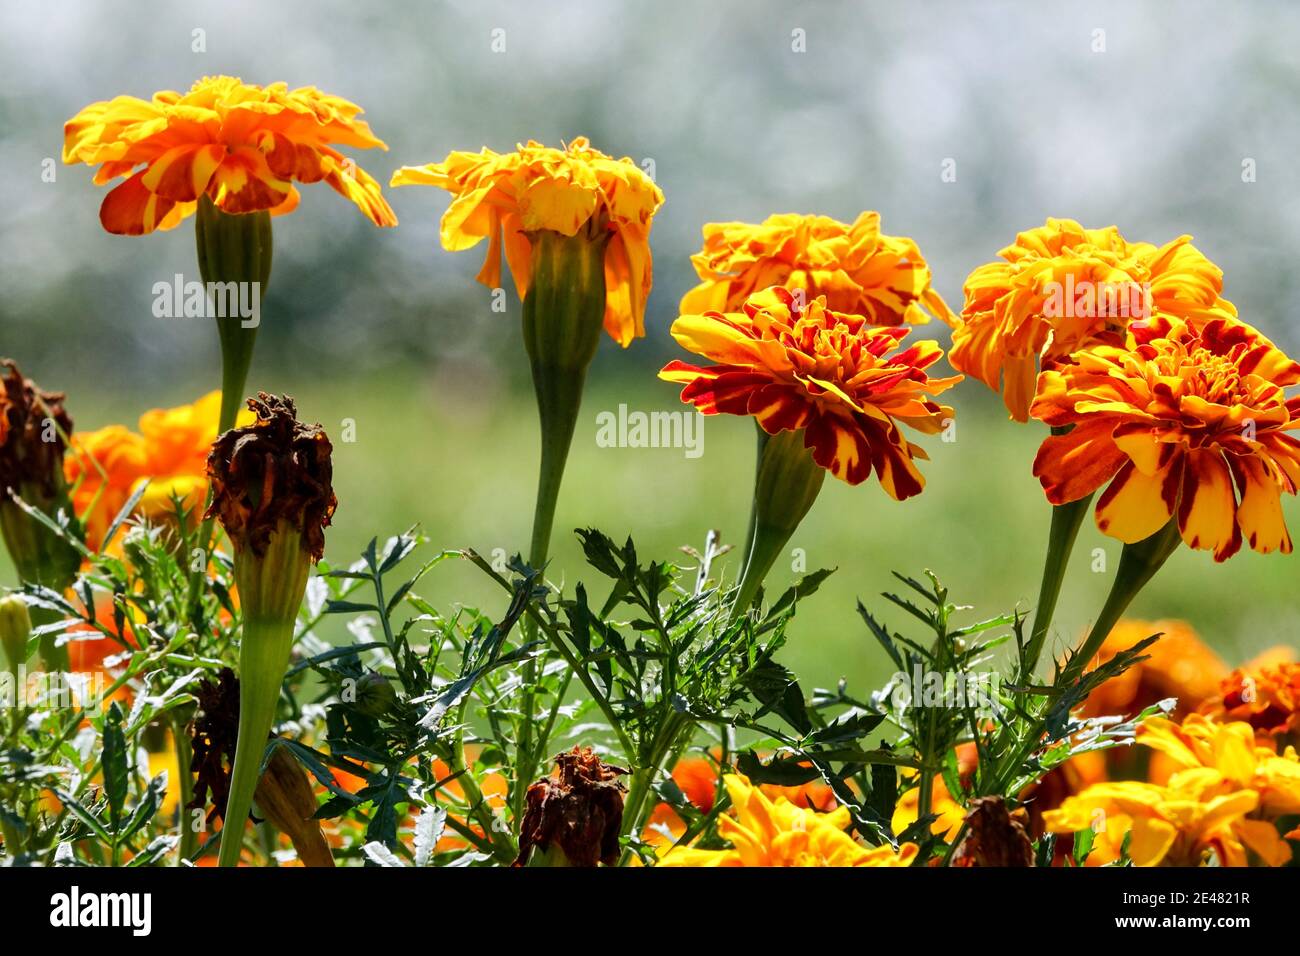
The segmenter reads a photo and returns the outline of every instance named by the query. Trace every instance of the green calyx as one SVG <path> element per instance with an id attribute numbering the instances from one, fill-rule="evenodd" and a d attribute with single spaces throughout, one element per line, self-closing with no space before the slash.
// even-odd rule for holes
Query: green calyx
<path id="1" fill-rule="evenodd" d="M 771 436 L 758 426 L 758 457 L 747 554 L 735 605 L 737 614 L 748 610 L 768 572 L 815 501 L 827 472 L 814 462 L 810 450 L 804 446 L 803 430 L 783 431 Z"/>
<path id="2" fill-rule="evenodd" d="M 239 214 L 224 213 L 205 195 L 200 198 L 196 220 L 196 242 L 199 270 L 203 283 L 257 283 L 256 298 L 260 317 L 260 306 L 271 272 L 273 243 L 271 219 L 268 211 Z M 234 425 L 242 401 L 258 328 L 239 314 L 216 317 L 222 352 L 222 404 L 218 432 L 224 432 Z"/>
<path id="3" fill-rule="evenodd" d="M 523 306 L 523 339 L 531 365 L 542 436 L 541 463 L 530 562 L 539 567 L 547 558 L 556 502 L 581 403 L 586 373 L 599 345 L 606 305 L 604 258 L 608 235 L 602 232 L 593 237 L 584 229 L 571 238 L 546 229 L 531 233 L 533 268 Z"/>

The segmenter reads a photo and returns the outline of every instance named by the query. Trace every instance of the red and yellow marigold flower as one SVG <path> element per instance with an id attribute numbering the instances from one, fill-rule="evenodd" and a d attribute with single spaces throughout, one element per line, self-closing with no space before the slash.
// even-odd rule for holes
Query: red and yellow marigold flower
<path id="1" fill-rule="evenodd" d="M 875 472 L 886 491 L 900 501 L 920 492 L 925 484 L 914 460 L 928 458 L 923 449 L 904 438 L 900 423 L 930 435 L 941 431 L 952 418 L 953 410 L 932 400 L 962 377 L 930 378 L 926 370 L 944 355 L 935 341 L 921 341 L 901 351 L 894 350 L 909 332 L 906 328 L 874 328 L 864 316 L 833 312 L 821 296 L 801 307 L 789 290 L 777 286 L 750 296 L 740 312 L 680 316 L 672 326 L 672 335 L 683 347 L 716 363 L 701 367 L 673 360 L 659 373 L 662 379 L 683 384 L 682 399 L 707 414 L 751 415 L 767 434 L 801 430 L 815 463 L 849 484 L 860 484 Z"/>
<path id="2" fill-rule="evenodd" d="M 124 95 L 89 105 L 65 124 L 63 162 L 98 166 L 94 181 L 101 185 L 125 177 L 105 198 L 99 215 L 104 228 L 113 234 L 139 235 L 172 228 L 195 211 L 199 198 L 206 194 L 219 209 L 232 215 L 268 210 L 275 216 L 293 211 L 300 199 L 294 184 L 323 182 L 354 203 L 376 226 L 396 226 L 396 218 L 373 178 L 333 147 L 388 148 L 359 117 L 361 107 L 308 86 L 291 90 L 282 82 L 260 87 L 226 75 L 199 79 L 188 92 L 160 91 L 149 100 Z"/>
<path id="3" fill-rule="evenodd" d="M 869 848 L 859 843 L 846 832 L 851 822 L 849 811 L 842 806 L 826 814 L 798 806 L 784 797 L 770 798 L 742 775 L 724 775 L 723 782 L 731 799 L 732 813 L 719 818 L 718 833 L 732 844 L 732 849 L 712 850 L 676 846 L 665 852 L 658 865 L 676 867 L 902 867 L 909 866 L 919 850 L 914 844 L 905 844 L 896 851 L 888 846 Z"/>
<path id="4" fill-rule="evenodd" d="M 1179 724 L 1158 717 L 1139 726 L 1137 742 L 1166 756 L 1176 768 L 1164 785 L 1137 781 L 1097 784 L 1066 800 L 1059 809 L 1044 814 L 1048 831 L 1066 833 L 1091 828 L 1099 830 L 1090 864 L 1117 860 L 1125 835 L 1131 831 L 1130 854 L 1136 866 L 1199 865 L 1211 860 L 1225 866 L 1245 866 L 1254 859 L 1271 866 L 1285 865 L 1293 854 L 1275 821 L 1300 811 L 1300 760 L 1292 747 L 1281 754 L 1257 745 L 1253 728 L 1245 722 L 1220 723 L 1195 713 Z"/>
<path id="5" fill-rule="evenodd" d="M 649 238 L 653 217 L 665 198 L 655 183 L 629 158 L 615 159 L 591 147 L 587 138 L 579 137 L 560 150 L 531 141 L 504 155 L 485 148 L 478 153 L 452 152 L 444 162 L 399 169 L 392 177 L 391 186 L 428 185 L 444 188 L 455 197 L 441 221 L 441 243 L 449 251 L 463 251 L 488 239 L 487 257 L 477 279 L 489 288 L 500 288 L 503 253 L 521 299 L 527 295 L 533 275 L 533 234 L 543 230 L 574 238 L 581 230 L 593 240 L 605 241 L 604 268 L 606 302 L 604 329 L 624 348 L 644 333 L 644 309 L 653 282 Z"/>
<path id="6" fill-rule="evenodd" d="M 1086 229 L 1073 220 L 1048 219 L 1045 225 L 1019 234 L 1015 243 L 998 252 L 1002 260 L 979 266 L 967 279 L 961 321 L 954 331 L 950 358 L 954 368 L 978 378 L 995 391 L 1000 391 L 1012 418 L 1025 422 L 1034 395 L 1035 372 L 1068 360 L 1073 353 L 1099 345 L 1123 346 L 1127 325 L 1158 312 L 1196 324 L 1219 315 L 1236 316 L 1235 308 L 1221 297 L 1223 272 L 1183 236 L 1161 246 L 1125 240 L 1116 227 Z"/>
<path id="7" fill-rule="evenodd" d="M 1279 661 L 1258 667 L 1239 668 L 1222 679 L 1217 694 L 1203 703 L 1202 711 L 1220 720 L 1245 721 L 1259 733 L 1265 735 L 1300 734 L 1300 664 L 1293 661 Z"/>
<path id="8" fill-rule="evenodd" d="M 1220 562 L 1239 550 L 1243 537 L 1256 552 L 1292 551 L 1292 543 L 1282 516 L 1280 494 L 1295 494 L 1300 478 L 1300 440 L 1287 433 L 1300 426 L 1300 397 L 1287 398 L 1285 388 L 1300 382 L 1300 366 L 1248 325 L 1227 317 L 1211 319 L 1199 328 L 1160 316 L 1130 331 L 1130 347 L 1098 346 L 1073 354 L 1072 362 L 1041 373 L 1031 414 L 1054 427 L 1073 426 L 1067 433 L 1050 436 L 1040 448 L 1033 467 L 1053 505 L 1076 501 L 1107 485 L 1095 508 L 1097 525 L 1104 533 L 1130 544 L 1159 532 L 1175 514 L 1183 541 L 1193 548 L 1211 550 Z"/>
<path id="9" fill-rule="evenodd" d="M 121 425 L 112 425 L 90 432 L 73 433 L 71 453 L 65 458 L 64 467 L 75 510 L 85 525 L 88 545 L 97 549 L 110 523 L 142 482 L 149 483 L 136 507 L 137 514 L 157 521 L 174 515 L 174 499 L 179 498 L 190 511 L 201 507 L 207 492 L 206 461 L 217 432 L 222 393 L 214 391 L 191 404 L 148 411 L 139 419 L 139 434 Z M 243 426 L 254 419 L 246 409 L 236 421 Z"/>
<path id="10" fill-rule="evenodd" d="M 827 307 L 833 311 L 863 316 L 871 325 L 884 326 L 926 322 L 934 315 L 953 325 L 956 317 L 931 285 L 931 271 L 913 239 L 882 234 L 879 213 L 866 210 L 850 225 L 822 215 L 774 214 L 758 224 L 738 222 L 705 224 L 703 249 L 691 259 L 702 282 L 681 299 L 680 313 L 737 312 L 751 295 L 775 285 L 802 292 L 806 301 L 824 295 Z"/>

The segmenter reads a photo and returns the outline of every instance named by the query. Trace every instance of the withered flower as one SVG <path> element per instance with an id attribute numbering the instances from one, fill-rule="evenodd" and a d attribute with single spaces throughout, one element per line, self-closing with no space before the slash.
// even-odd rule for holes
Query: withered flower
<path id="1" fill-rule="evenodd" d="M 1034 865 L 1034 855 L 1031 841 L 1021 820 L 1010 812 L 1002 796 L 989 796 L 973 799 L 966 820 L 966 833 L 953 852 L 951 865 L 966 867 L 1030 867 Z"/>
<path id="2" fill-rule="evenodd" d="M 210 792 L 212 805 L 207 815 L 208 822 L 225 816 L 230 788 L 230 773 L 227 767 L 235 760 L 240 694 L 239 680 L 230 668 L 222 668 L 217 682 L 201 681 L 197 691 L 200 711 L 193 724 L 192 761 L 190 770 L 197 775 L 194 798 L 186 808 L 202 810 L 207 805 Z M 288 836 L 303 863 L 310 867 L 334 867 L 333 858 L 319 823 L 314 817 L 317 805 L 310 783 L 302 767 L 282 748 L 276 748 L 256 787 L 255 798 L 258 808 L 275 827 Z"/>
<path id="3" fill-rule="evenodd" d="M 594 867 L 599 863 L 614 864 L 619 856 L 619 840 L 626 788 L 618 779 L 629 771 L 602 762 L 592 749 L 576 747 L 555 757 L 556 767 L 552 774 L 529 787 L 526 796 L 526 811 L 521 827 L 517 866 L 534 865 Z M 535 848 L 538 854 L 529 859 Z"/>
<path id="4" fill-rule="evenodd" d="M 332 444 L 321 426 L 298 422 L 294 399 L 261 393 L 246 403 L 257 418 L 252 424 L 227 431 L 215 441 L 208 459 L 208 475 L 212 489 L 212 502 L 205 517 L 219 517 L 236 550 L 247 548 L 260 557 L 266 554 L 272 538 L 283 522 L 301 532 L 303 547 L 315 562 L 324 555 L 324 528 L 328 526 L 337 504 L 332 488 Z"/>
<path id="5" fill-rule="evenodd" d="M 74 426 L 64 407 L 64 393 L 44 391 L 31 380 L 24 377 L 13 359 L 0 360 L 0 532 L 21 581 L 61 591 L 70 585 L 81 563 L 77 550 L 26 511 L 15 499 L 52 517 L 61 511 L 71 519 L 74 513 L 65 479 L 63 462 L 67 437 Z M 53 636 L 42 641 L 41 656 L 49 670 L 67 669 L 67 648 L 56 647 Z M 49 623 L 44 609 L 37 609 L 35 624 Z M 80 526 L 73 521 L 71 531 L 81 535 Z"/>
<path id="6" fill-rule="evenodd" d="M 261 393 L 247 403 L 257 418 L 252 424 L 227 431 L 214 442 L 207 469 L 213 498 L 207 516 L 219 517 L 232 543 L 235 579 L 243 615 L 239 676 L 243 690 L 239 714 L 239 728 L 228 802 L 228 820 L 240 822 L 223 829 L 220 866 L 237 865 L 245 821 L 251 808 L 258 775 L 294 639 L 294 624 L 303 598 L 311 564 L 324 554 L 324 533 L 337 504 L 332 488 L 331 443 L 320 425 L 309 426 L 297 421 L 293 399 Z"/>

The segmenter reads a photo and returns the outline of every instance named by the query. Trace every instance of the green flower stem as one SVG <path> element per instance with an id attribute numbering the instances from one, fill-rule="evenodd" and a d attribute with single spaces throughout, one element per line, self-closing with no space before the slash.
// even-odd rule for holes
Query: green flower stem
<path id="1" fill-rule="evenodd" d="M 1131 602 L 1180 545 L 1181 539 L 1176 515 L 1162 530 L 1141 541 L 1124 546 L 1116 576 L 1104 605 L 1087 638 L 1064 669 L 1058 682 L 1061 686 L 1068 686 L 1079 679 Z"/>
<path id="2" fill-rule="evenodd" d="M 750 523 L 749 543 L 733 613 L 745 613 L 753 602 L 764 579 L 816 499 L 827 472 L 813 461 L 810 451 L 803 445 L 803 431 L 784 431 L 772 436 L 758 426 L 758 452 L 754 495 Z"/>
<path id="3" fill-rule="evenodd" d="M 609 236 L 600 230 L 593 237 L 586 228 L 571 238 L 545 229 L 531 234 L 532 272 L 522 311 L 522 334 L 532 373 L 541 429 L 541 456 L 529 556 L 529 565 L 540 570 L 547 562 L 559 493 L 583 395 L 586 373 L 599 344 L 606 304 L 604 253 Z M 538 766 L 540 755 L 533 751 L 546 743 L 533 740 L 533 711 L 537 677 L 536 660 L 531 658 L 523 667 L 523 710 L 512 808 L 516 820 L 521 819 L 525 792 Z M 531 618 L 524 618 L 524 640 L 535 640 L 538 630 Z"/>
<path id="4" fill-rule="evenodd" d="M 1091 494 L 1081 499 L 1053 507 L 1048 545 L 1034 618 L 1034 625 L 1025 653 L 1024 665 L 1020 678 L 1021 682 L 1027 682 L 1032 678 L 1040 659 L 1043 647 L 1048 636 L 1070 558 L 1080 529 L 1093 498 Z"/>
<path id="5" fill-rule="evenodd" d="M 200 275 L 204 283 L 258 283 L 258 313 L 271 270 L 273 249 L 271 218 L 268 211 L 234 215 L 222 212 L 206 195 L 200 198 L 196 220 L 196 248 Z M 245 319 L 236 313 L 216 318 L 222 353 L 222 402 L 218 432 L 228 431 L 233 426 L 244 397 L 245 385 L 254 349 L 257 327 L 245 327 Z"/>
<path id="6" fill-rule="evenodd" d="M 200 197 L 196 219 L 196 248 L 200 277 L 206 283 L 257 283 L 258 318 L 261 314 L 261 304 L 270 276 L 273 254 L 273 239 L 270 213 L 266 211 L 235 215 L 220 211 L 206 195 Z M 222 398 L 218 424 L 218 435 L 234 427 L 244 396 L 255 344 L 257 327 L 244 327 L 245 320 L 233 309 L 234 314 L 216 318 L 222 357 Z M 196 542 L 206 556 L 210 549 L 215 519 L 207 519 L 202 524 Z M 190 584 L 189 605 L 196 606 L 207 564 L 204 570 L 192 572 Z M 237 292 L 233 302 L 241 301 Z"/>
<path id="7" fill-rule="evenodd" d="M 672 711 L 652 740 L 649 754 L 643 765 L 633 768 L 628 792 L 625 798 L 621 836 L 639 835 L 656 803 L 652 798 L 654 782 L 662 771 L 671 769 L 694 728 L 692 719 L 677 711 Z M 620 865 L 626 865 L 633 855 L 630 848 L 624 851 L 620 859 Z"/>
<path id="8" fill-rule="evenodd" d="M 269 735 L 273 725 L 280 689 L 288 663 L 294 635 L 292 622 L 245 620 L 243 638 L 240 649 L 240 708 L 236 753 L 220 843 L 219 866 L 230 867 L 238 864 L 246 824 L 251 810 Z"/>
<path id="9" fill-rule="evenodd" d="M 284 520 L 272 534 L 263 554 L 257 555 L 249 549 L 235 549 L 234 576 L 244 614 L 239 666 L 240 692 L 240 714 L 234 766 L 221 837 L 219 866 L 237 866 L 245 827 L 260 774 L 267 741 L 273 725 L 278 700 L 293 644 L 297 612 L 303 599 L 310 567 L 310 556 L 303 548 L 302 533 L 289 522 Z"/>

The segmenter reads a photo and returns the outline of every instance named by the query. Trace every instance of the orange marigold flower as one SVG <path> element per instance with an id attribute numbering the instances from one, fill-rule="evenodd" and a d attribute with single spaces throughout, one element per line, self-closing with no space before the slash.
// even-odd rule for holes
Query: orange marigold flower
<path id="1" fill-rule="evenodd" d="M 661 379 L 685 384 L 681 398 L 706 414 L 752 415 L 768 434 L 804 429 L 804 442 L 818 465 L 850 484 L 859 484 L 875 472 L 885 490 L 899 501 L 920 493 L 925 483 L 913 460 L 929 457 L 901 434 L 900 422 L 929 435 L 941 431 L 954 412 L 931 399 L 961 380 L 960 376 L 932 380 L 925 371 L 944 355 L 936 341 L 921 341 L 900 352 L 893 351 L 908 333 L 907 328 L 876 328 L 863 316 L 833 312 L 819 296 L 801 309 L 790 291 L 775 286 L 748 298 L 741 313 L 682 315 L 672 325 L 672 335 L 684 348 L 718 363 L 704 368 L 673 360 L 660 373 Z"/>
<path id="2" fill-rule="evenodd" d="M 1176 513 L 1183 541 L 1193 548 L 1213 550 L 1216 561 L 1224 561 L 1240 548 L 1243 536 L 1256 552 L 1293 550 L 1280 505 L 1280 493 L 1295 494 L 1300 477 L 1300 441 L 1286 432 L 1300 426 L 1300 397 L 1287 398 L 1284 388 L 1300 381 L 1300 367 L 1248 325 L 1231 318 L 1212 319 L 1199 328 L 1161 317 L 1130 331 L 1131 347 L 1098 346 L 1073 356 L 1073 362 L 1041 373 L 1031 414 L 1052 426 L 1075 426 L 1066 433 L 1047 438 L 1038 453 L 1033 467 L 1053 505 L 1081 499 L 1109 482 L 1096 505 L 1096 524 L 1105 533 L 1127 543 L 1139 542 L 1163 528 Z"/>
<path id="3" fill-rule="evenodd" d="M 293 211 L 300 199 L 294 183 L 324 182 L 357 205 L 376 226 L 396 226 L 396 217 L 382 195 L 378 182 L 332 146 L 388 149 L 359 117 L 361 107 L 308 86 L 290 91 L 283 82 L 261 87 L 225 75 L 200 79 L 185 94 L 161 90 L 148 101 L 126 95 L 89 105 L 65 124 L 63 162 L 98 166 L 94 182 L 101 184 L 127 177 L 105 197 L 100 213 L 101 223 L 110 234 L 140 235 L 171 228 L 195 211 L 199 197 L 205 194 L 225 213 L 238 214 L 268 210 L 275 216 Z"/>
<path id="4" fill-rule="evenodd" d="M 1223 272 L 1183 236 L 1159 247 L 1143 242 L 1127 242 L 1116 227 L 1086 229 L 1073 220 L 1048 219 L 1045 225 L 1019 234 L 1015 243 L 998 252 L 1002 260 L 980 266 L 967 277 L 961 322 L 954 331 L 950 358 L 954 368 L 978 378 L 995 391 L 1001 391 L 1012 419 L 1027 421 L 1036 371 L 1066 360 L 1074 353 L 1097 344 L 1123 345 L 1123 333 L 1131 321 L 1145 319 L 1155 310 L 1186 321 L 1212 317 L 1215 311 L 1235 316 L 1235 307 L 1220 298 Z"/>
<path id="5" fill-rule="evenodd" d="M 1220 681 L 1227 675 L 1227 667 L 1220 657 L 1200 639 L 1192 627 L 1185 622 L 1173 620 L 1149 621 L 1124 619 L 1113 628 L 1094 659 L 1093 666 L 1098 666 L 1156 633 L 1163 635 L 1144 651 L 1145 659 L 1102 684 L 1089 695 L 1082 709 L 1084 716 L 1133 715 L 1161 700 L 1172 697 L 1179 701 L 1173 715 L 1177 719 L 1197 709 L 1216 692 Z"/>
<path id="6" fill-rule="evenodd" d="M 686 847 L 672 847 L 662 857 L 658 865 L 672 867 L 754 867 L 767 866 L 790 867 L 902 867 L 910 865 L 919 850 L 915 844 L 905 844 L 896 851 L 888 846 L 869 848 L 859 843 L 846 832 L 851 820 L 848 809 L 842 806 L 826 814 L 797 806 L 783 797 L 770 798 L 743 775 L 725 775 L 723 781 L 732 801 L 732 814 L 719 818 L 718 833 L 732 844 L 732 849 L 709 850 Z"/>
<path id="7" fill-rule="evenodd" d="M 703 228 L 704 248 L 691 259 L 702 282 L 683 297 L 679 310 L 684 314 L 738 311 L 751 295 L 774 285 L 803 290 L 806 299 L 824 295 L 828 309 L 863 316 L 873 325 L 882 326 L 927 322 L 932 314 L 953 325 L 956 317 L 931 285 L 931 271 L 913 239 L 881 234 L 879 212 L 865 211 L 850 225 L 825 216 L 786 214 L 771 215 L 761 223 L 707 223 Z"/>
<path id="8" fill-rule="evenodd" d="M 156 520 L 174 515 L 173 500 L 178 497 L 191 510 L 202 505 L 207 491 L 206 460 L 217 432 L 221 393 L 215 390 L 191 404 L 147 411 L 139 420 L 139 434 L 119 424 L 71 436 L 73 453 L 65 458 L 65 472 L 76 511 L 86 526 L 87 540 L 91 547 L 98 547 L 109 524 L 142 482 L 149 482 L 136 508 L 138 514 Z M 240 427 L 253 421 L 252 413 L 244 409 L 236 421 Z"/>
<path id="9" fill-rule="evenodd" d="M 615 159 L 591 147 L 586 137 L 578 137 L 561 150 L 531 141 L 504 155 L 485 148 L 480 153 L 452 152 L 444 162 L 399 169 L 392 177 L 391 186 L 428 185 L 443 188 L 456 196 L 441 221 L 441 243 L 449 251 L 463 251 L 488 238 L 488 253 L 477 280 L 489 288 L 501 287 L 501 262 L 503 251 L 521 300 L 527 294 L 532 274 L 532 233 L 544 229 L 572 238 L 582 229 L 594 239 L 607 238 L 604 259 L 606 294 L 605 331 L 624 348 L 644 333 L 644 309 L 652 285 L 652 263 L 649 240 L 653 216 L 664 200 L 661 190 L 630 158 Z"/>
<path id="10" fill-rule="evenodd" d="M 1257 668 L 1246 667 L 1235 670 L 1221 681 L 1218 694 L 1204 703 L 1201 711 L 1222 720 L 1245 721 L 1262 734 L 1286 734 L 1300 732 L 1300 663 L 1284 661 Z"/>

